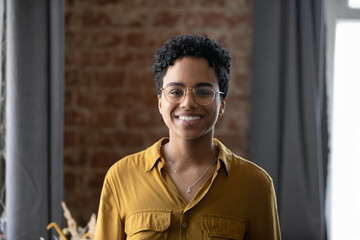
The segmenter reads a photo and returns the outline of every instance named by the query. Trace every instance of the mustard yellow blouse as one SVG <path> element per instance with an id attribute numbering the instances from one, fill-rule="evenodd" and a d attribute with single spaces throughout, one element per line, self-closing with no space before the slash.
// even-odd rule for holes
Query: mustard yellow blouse
<path id="1" fill-rule="evenodd" d="M 162 139 L 149 148 L 143 151 L 126 157 L 119 161 L 110 168 L 105 178 L 100 201 L 95 240 L 140 239 L 229 239 L 268 240 L 281 239 L 275 195 L 272 180 L 266 172 L 255 164 L 235 155 L 216 139 L 213 139 L 219 150 L 217 169 L 195 196 L 188 204 L 182 199 L 170 178 L 163 169 L 165 161 L 160 154 Z"/>

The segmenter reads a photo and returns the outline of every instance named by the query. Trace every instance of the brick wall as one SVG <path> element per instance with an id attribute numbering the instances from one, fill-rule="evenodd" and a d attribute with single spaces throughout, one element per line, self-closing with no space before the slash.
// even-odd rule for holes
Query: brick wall
<path id="1" fill-rule="evenodd" d="M 220 41 L 232 54 L 231 85 L 225 113 L 217 124 L 216 136 L 236 153 L 246 157 L 248 150 L 251 46 L 252 28 L 252 0 L 90 0 L 66 0 L 66 84 L 64 171 L 65 185 L 65 201 L 80 225 L 84 225 L 90 217 L 91 212 L 97 212 L 98 202 L 104 176 L 108 168 L 120 158 L 143 149 L 167 134 L 167 130 L 157 109 L 157 100 L 152 71 L 153 54 L 164 42 L 174 35 L 188 33 L 205 34 Z"/>

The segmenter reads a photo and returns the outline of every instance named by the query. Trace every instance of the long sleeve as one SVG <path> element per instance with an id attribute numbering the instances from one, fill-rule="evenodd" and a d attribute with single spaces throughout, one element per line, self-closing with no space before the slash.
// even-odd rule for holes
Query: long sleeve
<path id="1" fill-rule="evenodd" d="M 257 208 L 254 213 L 255 221 L 251 230 L 251 233 L 245 238 L 248 240 L 264 239 L 271 240 L 281 240 L 281 236 L 280 227 L 277 208 L 277 204 L 275 192 L 272 180 L 265 185 L 267 189 L 260 189 L 263 194 L 259 195 L 258 201 Z"/>
<path id="2" fill-rule="evenodd" d="M 274 237 L 272 239 L 276 240 L 280 240 L 281 238 L 280 227 L 278 215 L 277 203 L 276 196 L 272 180 L 270 186 L 269 190 L 268 207 L 267 215 L 268 215 L 269 226 L 268 228 L 269 234 Z M 267 238 L 270 239 L 272 238 Z"/>
<path id="3" fill-rule="evenodd" d="M 105 179 L 101 195 L 97 221 L 95 237 L 95 240 L 119 240 L 125 239 L 124 225 L 120 218 L 119 212 L 119 208 L 114 190 L 111 187 L 111 182 L 109 182 L 108 175 Z"/>

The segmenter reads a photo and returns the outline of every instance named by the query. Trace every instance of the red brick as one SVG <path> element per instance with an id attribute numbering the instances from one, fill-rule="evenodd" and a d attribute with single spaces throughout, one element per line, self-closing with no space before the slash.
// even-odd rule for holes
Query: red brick
<path id="1" fill-rule="evenodd" d="M 64 188 L 67 190 L 74 189 L 76 183 L 75 180 L 76 177 L 74 173 L 73 173 L 68 172 L 64 174 Z"/>
<path id="2" fill-rule="evenodd" d="M 154 20 L 153 25 L 156 27 L 172 27 L 176 26 L 179 20 L 180 20 L 181 14 L 176 12 L 166 11 L 161 11 L 163 12 L 156 13 L 154 17 Z"/>
<path id="3" fill-rule="evenodd" d="M 230 149 L 236 154 L 237 154 L 241 156 L 246 157 L 247 149 L 247 145 L 248 139 L 241 136 L 242 135 L 236 134 L 222 134 L 219 133 L 215 134 L 216 139 L 217 138 Z"/>
<path id="4" fill-rule="evenodd" d="M 80 24 L 80 20 L 78 15 L 74 12 L 67 11 L 65 14 L 65 25 L 69 28 L 75 28 L 79 26 Z"/>
<path id="5" fill-rule="evenodd" d="M 116 162 L 120 159 L 120 154 L 116 152 L 106 151 L 98 151 L 100 152 L 96 152 L 91 156 L 90 161 L 91 167 L 98 168 L 105 168 L 107 169 Z"/>
<path id="6" fill-rule="evenodd" d="M 169 137 L 169 134 L 168 129 L 164 123 L 163 125 L 163 129 L 161 130 L 159 130 L 155 132 L 150 132 L 148 135 L 148 144 L 149 146 L 153 144 L 155 142 L 161 139 L 161 138 L 168 137 Z"/>
<path id="7" fill-rule="evenodd" d="M 86 163 L 87 156 L 87 152 L 85 151 L 76 152 L 78 151 L 75 152 L 71 154 L 67 153 L 65 153 L 64 161 L 64 165 L 66 166 L 70 166 L 73 168 L 79 167 L 83 167 Z"/>
<path id="8" fill-rule="evenodd" d="M 216 27 L 220 27 L 224 23 L 224 19 L 225 19 L 224 13 L 220 12 L 199 12 L 195 14 L 191 13 L 187 13 L 185 17 L 185 25 L 190 28 L 196 28 L 200 26 Z M 201 34 L 204 35 L 209 35 L 207 34 Z"/>
<path id="9" fill-rule="evenodd" d="M 215 127 L 216 130 L 221 129 L 223 129 L 224 123 L 225 119 L 226 121 L 226 116 L 223 115 L 223 116 L 218 117 L 218 120 Z M 226 113 L 226 110 L 225 111 Z"/>
<path id="10" fill-rule="evenodd" d="M 154 128 L 160 126 L 162 126 L 163 122 L 162 118 L 159 112 L 157 111 L 149 111 L 145 112 L 141 111 L 134 111 L 130 110 L 125 114 L 124 118 L 125 126 L 131 128 L 136 128 L 143 129 Z"/>
<path id="11" fill-rule="evenodd" d="M 66 70 L 65 73 L 65 86 L 69 87 L 72 86 L 78 86 L 79 84 L 79 72 L 76 70 Z"/>
<path id="12" fill-rule="evenodd" d="M 243 51 L 243 53 L 241 56 L 244 60 L 244 57 L 247 64 L 249 64 L 250 63 L 249 58 L 250 57 L 249 54 L 244 54 L 249 52 L 252 46 L 252 42 L 250 38 L 248 37 L 252 35 L 252 29 L 248 27 L 241 27 L 243 28 L 238 27 L 243 31 L 240 31 L 231 35 L 231 43 L 232 47 L 241 49 L 245 49 Z"/>
<path id="13" fill-rule="evenodd" d="M 101 187 L 102 187 L 105 176 L 106 173 L 94 173 L 90 175 L 88 182 L 88 189 L 93 189 L 95 188 L 99 190 L 100 193 Z M 107 166 L 106 169 L 108 168 Z M 97 210 L 97 205 L 96 208 Z"/>
<path id="14" fill-rule="evenodd" d="M 130 47 L 140 47 L 144 45 L 144 33 L 131 32 L 127 34 L 126 39 L 126 45 Z"/>
<path id="15" fill-rule="evenodd" d="M 115 134 L 117 142 L 118 145 L 125 148 L 128 147 L 136 147 L 144 145 L 144 139 L 143 134 L 128 131 L 124 131 L 122 132 L 118 132 Z"/>
<path id="16" fill-rule="evenodd" d="M 124 83 L 125 74 L 121 71 L 109 71 L 107 72 L 98 72 L 96 75 L 96 80 L 95 86 L 98 88 L 116 88 L 123 87 Z"/>
<path id="17" fill-rule="evenodd" d="M 111 4 L 115 4 L 120 2 L 123 0 L 95 0 L 96 3 L 100 5 Z"/>
<path id="18" fill-rule="evenodd" d="M 112 126 L 116 126 L 118 121 L 118 116 L 117 112 L 113 111 L 107 111 L 101 110 L 103 111 L 93 111 L 93 113 L 91 115 L 91 119 L 90 121 L 91 125 L 95 126 L 106 127 Z"/>
<path id="19" fill-rule="evenodd" d="M 86 10 L 88 11 L 84 11 L 82 17 L 82 26 L 85 27 L 107 27 L 112 24 L 111 17 L 105 12 L 92 11 Z"/>
<path id="20" fill-rule="evenodd" d="M 148 19 L 148 14 L 137 14 L 133 16 L 129 16 L 129 18 L 127 18 L 127 22 L 126 25 L 131 28 L 138 29 L 146 26 L 146 24 L 149 20 Z"/>
<path id="21" fill-rule="evenodd" d="M 246 12 L 247 13 L 239 14 L 241 13 L 236 13 L 231 15 L 226 18 L 226 24 L 231 28 L 235 27 L 239 27 L 239 25 L 244 24 L 244 23 L 248 25 L 251 24 L 252 19 L 250 14 Z"/>
<path id="22" fill-rule="evenodd" d="M 201 20 L 200 24 L 203 25 L 210 27 L 218 27 L 222 26 L 225 17 L 223 12 L 207 12 L 199 14 L 199 17 Z"/>
<path id="23" fill-rule="evenodd" d="M 66 110 L 65 108 L 65 124 L 70 125 L 82 125 L 87 123 L 85 115 L 78 111 L 72 110 Z"/>
<path id="24" fill-rule="evenodd" d="M 231 82 L 232 91 L 237 94 L 239 94 L 243 96 L 249 96 L 251 93 L 251 88 L 250 84 L 251 84 L 249 73 L 235 73 L 234 76 L 233 80 Z"/>
<path id="25" fill-rule="evenodd" d="M 66 201 L 66 204 L 70 211 L 74 219 L 75 219 L 79 226 L 81 226 L 81 224 L 77 221 L 79 220 L 79 216 L 77 216 L 77 210 L 80 210 L 86 208 L 86 207 L 89 203 L 89 199 L 86 193 L 87 193 L 87 189 L 85 187 L 81 192 L 73 191 L 67 191 L 69 192 L 69 196 L 68 199 L 70 199 Z"/>
<path id="26" fill-rule="evenodd" d="M 156 89 L 154 80 L 154 76 L 152 72 L 153 71 L 130 71 L 132 72 L 127 72 L 125 76 L 127 84 L 128 85 L 130 89 L 146 89 L 152 91 L 156 94 Z"/>
<path id="27" fill-rule="evenodd" d="M 64 147 L 72 147 L 76 146 L 76 145 L 78 142 L 78 136 L 77 132 L 73 131 L 65 130 L 64 135 Z"/>
<path id="28" fill-rule="evenodd" d="M 69 8 L 73 6 L 77 6 L 75 5 L 79 6 L 89 3 L 89 0 L 66 0 L 66 6 L 68 7 L 70 7 L 66 9 L 70 9 Z"/>
<path id="29" fill-rule="evenodd" d="M 80 65 L 81 61 L 81 54 L 78 52 L 77 52 L 73 51 L 75 52 L 70 52 L 66 53 L 65 58 L 65 67 L 67 68 L 76 67 Z"/>
<path id="30" fill-rule="evenodd" d="M 101 131 L 96 133 L 95 132 L 95 137 L 92 142 L 84 142 L 84 144 L 97 146 L 102 147 L 111 147 L 115 148 L 115 147 L 117 144 L 117 140 L 116 133 L 113 131 Z"/>
<path id="31" fill-rule="evenodd" d="M 65 90 L 65 101 L 64 105 L 65 103 L 65 108 L 72 105 L 73 101 L 73 93 L 71 91 L 67 90 Z"/>
<path id="32" fill-rule="evenodd" d="M 135 58 L 133 53 L 125 51 L 118 53 L 110 59 L 113 61 L 111 62 L 112 66 L 125 66 L 129 64 L 129 62 L 133 61 L 134 57 Z"/>
<path id="33" fill-rule="evenodd" d="M 210 0 L 212 1 L 204 0 L 198 0 L 198 4 L 203 8 L 216 9 L 224 9 L 224 7 L 229 7 L 226 5 L 229 5 L 229 1 L 219 0 Z"/>
<path id="34" fill-rule="evenodd" d="M 137 96 L 134 95 L 134 94 L 122 91 L 123 92 L 113 93 L 108 93 L 106 97 L 106 102 L 107 106 L 117 108 L 124 108 L 129 107 L 127 108 L 133 107 L 138 103 Z"/>
<path id="35" fill-rule="evenodd" d="M 99 67 L 110 66 L 111 64 L 111 55 L 109 52 L 97 51 L 92 51 L 90 52 L 83 52 L 81 55 L 81 65 L 84 67 Z"/>
<path id="36" fill-rule="evenodd" d="M 139 109 L 152 103 L 148 100 L 148 96 L 141 93 L 131 92 L 124 92 L 124 91 L 105 93 L 106 92 L 91 91 L 93 92 L 86 91 L 88 92 L 82 92 L 78 94 L 77 100 L 77 104 L 82 107 L 93 108 L 104 108 L 102 107 L 111 108 L 115 109 L 111 111 L 115 111 L 119 108 L 128 108 Z M 156 105 L 156 99 L 154 96 L 153 101 L 155 107 Z"/>
<path id="37" fill-rule="evenodd" d="M 65 33 L 65 44 L 66 48 L 70 48 L 71 49 L 75 48 L 80 47 L 80 46 L 83 42 L 83 41 L 79 36 L 79 32 L 78 34 L 77 30 L 73 30 L 67 29 Z"/>
<path id="38" fill-rule="evenodd" d="M 77 101 L 78 106 L 82 107 L 86 107 L 90 108 L 96 106 L 105 106 L 106 100 L 106 96 L 102 94 L 99 94 L 95 92 L 92 93 L 88 92 L 82 92 L 78 94 Z"/>
<path id="39" fill-rule="evenodd" d="M 83 32 L 82 35 L 83 40 L 82 45 L 83 47 L 100 49 L 111 48 L 116 48 L 121 46 L 124 42 L 123 36 L 116 31 L 106 30 L 101 30 L 97 31 Z"/>
<path id="40" fill-rule="evenodd" d="M 139 71 L 139 69 L 146 71 L 151 70 L 153 63 L 154 57 L 153 59 L 154 51 L 144 50 L 142 51 L 132 51 L 116 52 L 112 52 L 108 57 L 111 61 L 110 65 L 116 67 L 122 67 L 122 68 L 126 67 L 127 70 L 130 71 L 130 67 L 132 67 L 131 71 Z"/>

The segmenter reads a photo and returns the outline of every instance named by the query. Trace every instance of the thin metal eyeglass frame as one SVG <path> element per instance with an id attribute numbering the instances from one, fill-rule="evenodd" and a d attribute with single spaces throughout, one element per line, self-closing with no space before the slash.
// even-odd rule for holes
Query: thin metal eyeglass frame
<path id="1" fill-rule="evenodd" d="M 183 101 L 187 93 L 187 90 L 191 90 L 195 101 L 198 104 L 204 106 L 208 105 L 214 101 L 215 97 L 219 94 L 224 94 L 224 92 L 217 91 L 212 88 L 208 88 L 211 89 L 214 93 L 214 95 L 212 99 L 209 103 L 205 104 L 201 104 L 196 101 L 195 89 L 198 87 L 193 88 L 187 87 L 180 87 L 180 86 L 178 87 L 184 89 L 184 94 L 180 100 L 178 101 L 171 101 L 167 98 L 166 94 L 162 94 L 164 95 L 166 100 L 171 103 L 175 103 L 173 104 L 179 103 Z M 159 90 L 164 91 L 166 87 Z"/>

